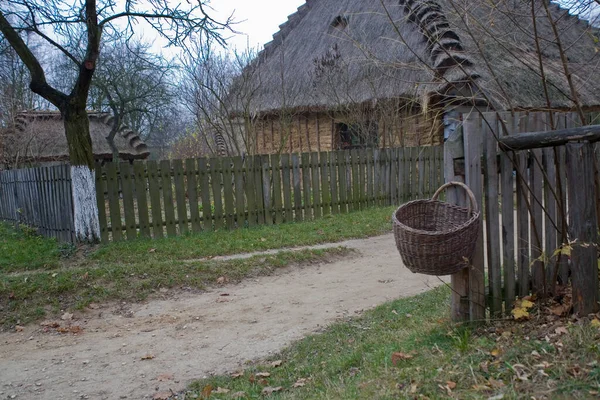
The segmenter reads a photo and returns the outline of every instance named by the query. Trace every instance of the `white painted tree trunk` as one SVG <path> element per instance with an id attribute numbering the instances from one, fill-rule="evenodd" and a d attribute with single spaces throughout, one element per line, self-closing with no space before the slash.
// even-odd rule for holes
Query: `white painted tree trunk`
<path id="1" fill-rule="evenodd" d="M 100 230 L 97 205 L 94 174 L 92 170 L 86 165 L 72 165 L 71 170 L 72 191 L 74 210 L 74 225 L 77 241 L 83 241 L 94 242 L 100 240 Z"/>

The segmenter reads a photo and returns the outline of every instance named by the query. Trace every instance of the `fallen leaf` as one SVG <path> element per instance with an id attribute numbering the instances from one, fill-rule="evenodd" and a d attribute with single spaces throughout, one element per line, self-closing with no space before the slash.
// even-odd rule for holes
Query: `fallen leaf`
<path id="1" fill-rule="evenodd" d="M 167 373 L 159 375 L 156 379 L 159 381 L 164 381 L 173 380 L 174 378 L 174 377 L 172 373 Z"/>
<path id="2" fill-rule="evenodd" d="M 155 358 L 156 357 L 152 354 L 147 354 L 143 356 L 142 355 L 141 360 L 150 360 Z"/>
<path id="3" fill-rule="evenodd" d="M 472 386 L 472 389 L 476 391 L 488 391 L 492 389 L 488 386 L 480 384 L 477 384 Z"/>
<path id="4" fill-rule="evenodd" d="M 217 387 L 217 389 L 211 393 L 220 394 L 230 393 L 230 389 L 223 388 L 219 387 Z"/>
<path id="5" fill-rule="evenodd" d="M 202 398 L 207 399 L 209 398 L 213 390 L 212 386 L 211 385 L 207 385 L 202 389 L 201 396 Z"/>
<path id="6" fill-rule="evenodd" d="M 15 295 L 14 292 L 11 292 L 8 297 L 10 300 L 14 300 L 15 299 Z"/>
<path id="7" fill-rule="evenodd" d="M 245 374 L 242 372 L 235 372 L 234 374 L 233 372 L 230 376 L 235 379 L 236 378 L 242 377 Z"/>
<path id="8" fill-rule="evenodd" d="M 220 293 L 220 297 L 221 296 L 227 297 L 225 296 L 230 296 L 230 294 L 228 293 Z"/>
<path id="9" fill-rule="evenodd" d="M 221 285 L 227 282 L 227 278 L 226 278 L 223 276 L 222 276 L 218 278 L 216 282 L 217 282 L 217 284 Z"/>
<path id="10" fill-rule="evenodd" d="M 518 321 L 521 320 L 529 319 L 529 315 L 528 311 L 524 308 L 520 307 L 515 307 L 511 312 L 514 318 L 514 319 Z"/>
<path id="11" fill-rule="evenodd" d="M 200 397 L 202 397 L 204 399 L 208 399 L 212 393 L 212 386 L 208 385 L 207 385 L 202 388 L 202 392 L 200 393 Z"/>
<path id="12" fill-rule="evenodd" d="M 562 316 L 568 314 L 572 306 L 570 305 L 564 304 L 560 304 L 554 306 L 550 308 L 550 312 L 555 315 L 558 316 Z"/>
<path id="13" fill-rule="evenodd" d="M 230 396 L 235 399 L 246 397 L 246 393 L 242 391 L 239 391 L 234 393 Z"/>
<path id="14" fill-rule="evenodd" d="M 294 388 L 302 387 L 305 386 L 306 380 L 306 378 L 299 378 L 293 385 Z"/>
<path id="15" fill-rule="evenodd" d="M 263 378 L 262 380 L 261 378 L 258 382 L 260 385 L 264 386 L 268 386 L 268 384 L 269 384 L 267 380 Z"/>
<path id="16" fill-rule="evenodd" d="M 252 374 L 251 374 L 248 379 L 250 383 L 254 383 L 256 379 L 254 375 Z"/>
<path id="17" fill-rule="evenodd" d="M 147 252 L 152 253 L 156 252 L 156 248 L 152 248 Z"/>
<path id="18" fill-rule="evenodd" d="M 412 355 L 401 352 L 394 352 L 391 357 L 392 363 L 395 367 L 400 361 L 404 360 L 408 360 L 413 358 L 413 356 Z"/>
<path id="19" fill-rule="evenodd" d="M 267 239 L 263 237 L 264 238 L 260 238 L 260 240 L 261 242 L 265 242 Z"/>
<path id="20" fill-rule="evenodd" d="M 256 377 L 269 377 L 271 374 L 268 372 L 260 372 L 255 374 Z"/>
<path id="21" fill-rule="evenodd" d="M 43 322 L 39 324 L 43 327 L 50 328 L 56 328 L 60 326 L 60 325 L 58 322 L 54 321 L 43 321 Z"/>
<path id="22" fill-rule="evenodd" d="M 270 363 L 271 367 L 276 367 L 281 366 L 283 361 L 281 360 L 278 360 L 274 361 Z"/>
<path id="23" fill-rule="evenodd" d="M 410 393 L 414 394 L 415 393 L 417 392 L 417 388 L 418 388 L 417 384 L 411 384 Z"/>
<path id="24" fill-rule="evenodd" d="M 600 327 L 600 320 L 596 318 L 594 318 L 590 323 L 591 326 L 594 327 L 598 327 L 596 328 Z"/>
<path id="25" fill-rule="evenodd" d="M 501 380 L 497 380 L 493 378 L 489 378 L 488 381 L 489 385 L 493 388 L 497 389 L 501 388 L 505 386 L 504 382 Z"/>
<path id="26" fill-rule="evenodd" d="M 568 332 L 566 328 L 567 327 L 562 326 L 555 328 L 555 333 L 559 335 L 563 334 L 567 334 Z"/>
<path id="27" fill-rule="evenodd" d="M 497 348 L 495 349 L 493 349 L 490 353 L 494 358 L 498 358 L 501 354 L 501 350 Z"/>
<path id="28" fill-rule="evenodd" d="M 22 332 L 24 329 L 24 327 L 19 325 L 16 325 L 15 327 L 15 331 L 18 332 Z"/>
<path id="29" fill-rule="evenodd" d="M 219 303 L 229 302 L 230 300 L 226 298 L 222 297 L 220 297 L 216 299 L 216 302 Z"/>
<path id="30" fill-rule="evenodd" d="M 451 381 L 447 381 L 446 383 L 448 388 L 450 389 L 454 389 L 455 388 L 457 384 L 455 382 Z"/>
<path id="31" fill-rule="evenodd" d="M 487 400 L 502 400 L 504 398 L 504 394 L 501 393 L 499 394 L 488 398 Z"/>
<path id="32" fill-rule="evenodd" d="M 171 398 L 172 397 L 172 393 L 170 392 L 161 392 L 153 394 L 153 398 L 155 400 L 167 400 Z"/>
<path id="33" fill-rule="evenodd" d="M 73 314 L 71 313 L 65 312 L 61 317 L 62 320 L 68 321 L 72 319 L 73 318 Z"/>
<path id="34" fill-rule="evenodd" d="M 263 389 L 261 392 L 262 395 L 269 395 L 275 392 L 279 392 L 284 388 L 280 386 L 276 387 L 272 387 L 268 386 L 264 388 Z"/>

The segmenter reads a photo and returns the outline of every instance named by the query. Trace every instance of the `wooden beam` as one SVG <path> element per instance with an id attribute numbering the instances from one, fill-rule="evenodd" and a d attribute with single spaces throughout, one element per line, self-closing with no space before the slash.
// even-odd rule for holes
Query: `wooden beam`
<path id="1" fill-rule="evenodd" d="M 569 142 L 574 142 L 587 141 L 591 143 L 600 141 L 600 125 L 594 125 L 581 127 L 564 129 L 554 131 L 532 132 L 499 138 L 499 144 L 501 149 L 506 151 L 511 150 L 521 150 L 548 147 L 553 147 L 563 145 Z"/>

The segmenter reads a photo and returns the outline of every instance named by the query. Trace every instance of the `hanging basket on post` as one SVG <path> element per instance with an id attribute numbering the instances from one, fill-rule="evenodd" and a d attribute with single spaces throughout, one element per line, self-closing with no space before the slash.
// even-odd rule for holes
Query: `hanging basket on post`
<path id="1" fill-rule="evenodd" d="M 430 200 L 414 200 L 399 207 L 392 216 L 394 234 L 397 248 L 405 265 L 412 272 L 438 276 L 454 274 L 467 266 L 473 254 L 478 235 L 480 214 L 474 194 L 466 185 L 460 182 L 448 182 L 440 187 Z M 437 200 L 441 192 L 451 186 L 463 187 L 469 198 L 470 205 L 466 207 L 451 204 Z"/>

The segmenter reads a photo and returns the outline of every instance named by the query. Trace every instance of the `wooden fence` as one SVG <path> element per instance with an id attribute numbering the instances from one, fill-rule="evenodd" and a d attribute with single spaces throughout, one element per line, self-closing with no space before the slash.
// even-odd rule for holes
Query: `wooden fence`
<path id="1" fill-rule="evenodd" d="M 345 213 L 370 207 L 397 204 L 420 197 L 429 197 L 442 182 L 442 147 L 418 147 L 412 148 L 370 149 L 245 157 L 151 161 L 115 164 L 111 163 L 96 168 L 96 184 L 102 241 L 130 239 L 140 236 L 157 238 L 195 232 L 316 219 L 329 214 Z"/>
<path id="2" fill-rule="evenodd" d="M 486 306 L 492 316 L 510 313 L 516 297 L 552 292 L 557 278 L 560 283 L 566 284 L 570 278 L 567 250 L 559 259 L 563 232 L 568 232 L 571 238 L 578 237 L 573 229 L 583 214 L 580 200 L 587 196 L 594 198 L 594 165 L 586 167 L 586 172 L 574 172 L 582 164 L 567 154 L 573 144 L 550 147 L 525 149 L 517 151 L 501 150 L 498 146 L 506 137 L 525 132 L 551 131 L 552 127 L 547 113 L 522 113 L 508 114 L 485 113 L 464 115 L 463 135 L 464 154 L 458 154 L 458 160 L 464 155 L 464 172 L 447 160 L 453 156 L 447 152 L 446 165 L 453 165 L 454 173 L 447 173 L 446 179 L 460 179 L 462 175 L 475 194 L 483 211 L 482 238 L 472 261 L 472 267 L 452 277 L 454 293 L 453 316 L 456 320 L 467 319 L 476 320 L 485 318 Z M 571 128 L 582 125 L 576 114 L 570 113 L 553 114 L 555 129 Z M 587 124 L 599 123 L 596 114 L 587 114 Z M 596 144 L 595 162 L 600 166 L 600 150 Z M 588 276 L 598 284 L 597 272 L 595 262 L 596 277 Z"/>
<path id="3" fill-rule="evenodd" d="M 68 165 L 58 165 L 60 166 L 45 167 L 0 171 L 0 219 L 15 224 L 24 224 L 36 228 L 41 235 L 52 237 L 64 242 L 75 242 L 73 219 L 70 170 Z"/>

